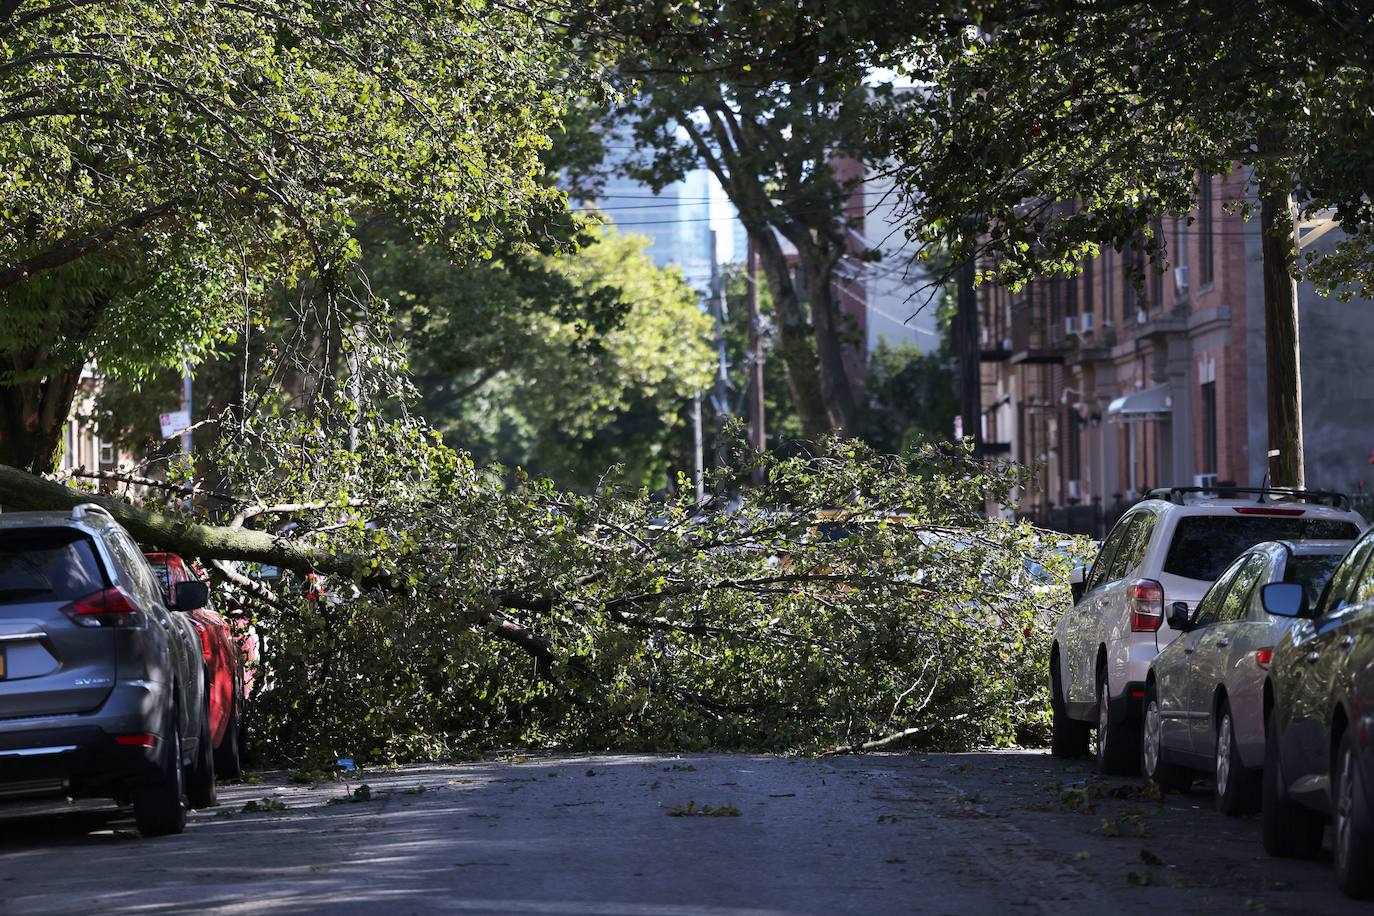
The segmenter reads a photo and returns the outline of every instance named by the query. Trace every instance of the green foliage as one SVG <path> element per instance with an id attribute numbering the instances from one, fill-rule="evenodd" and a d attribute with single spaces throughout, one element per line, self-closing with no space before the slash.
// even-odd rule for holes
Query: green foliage
<path id="1" fill-rule="evenodd" d="M 1262 181 L 1294 190 L 1301 217 L 1332 206 L 1347 233 L 1331 256 L 1308 264 L 1313 280 L 1346 293 L 1370 287 L 1374 125 L 1369 116 L 1374 87 L 1369 78 L 1367 52 L 1374 24 L 1357 6 L 1245 0 L 1228 4 L 1128 2 L 1083 6 L 993 0 L 960 4 L 985 27 L 908 32 L 907 74 L 930 90 L 906 96 L 903 116 L 879 121 L 879 148 L 896 160 L 909 196 L 912 235 L 927 243 L 952 242 L 956 261 L 981 251 L 985 270 L 1014 286 L 1031 277 L 1066 273 L 1107 246 L 1136 248 L 1157 259 L 1163 251 L 1148 227 L 1153 217 L 1186 214 L 1194 207 L 1196 175 L 1228 174 L 1236 161 L 1256 168 Z"/>
<path id="2" fill-rule="evenodd" d="M 408 341 L 425 414 L 450 443 L 471 450 L 478 458 L 553 476 L 567 485 L 590 488 L 611 464 L 624 465 L 631 479 L 659 488 L 666 485 L 686 400 L 709 385 L 713 357 L 708 345 L 710 324 L 677 270 L 656 268 L 645 252 L 645 238 L 620 234 L 608 225 L 589 228 L 578 253 L 562 255 L 514 256 L 461 269 L 444 262 L 434 251 L 388 244 L 369 257 L 372 290 L 394 303 L 399 335 Z"/>
<path id="3" fill-rule="evenodd" d="M 959 412 L 956 378 L 948 354 L 942 351 L 923 353 L 914 343 L 906 342 L 894 348 L 884 338 L 870 354 L 862 417 L 862 428 L 865 440 L 880 451 L 897 452 L 921 440 L 947 440 L 952 438 L 954 418 Z"/>

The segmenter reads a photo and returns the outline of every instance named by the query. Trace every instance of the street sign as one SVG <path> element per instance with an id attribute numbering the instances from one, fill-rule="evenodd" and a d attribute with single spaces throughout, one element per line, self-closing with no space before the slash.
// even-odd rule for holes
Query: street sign
<path id="1" fill-rule="evenodd" d="M 160 414 L 161 433 L 164 439 L 170 439 L 180 434 L 192 425 L 189 412 L 184 409 Z"/>

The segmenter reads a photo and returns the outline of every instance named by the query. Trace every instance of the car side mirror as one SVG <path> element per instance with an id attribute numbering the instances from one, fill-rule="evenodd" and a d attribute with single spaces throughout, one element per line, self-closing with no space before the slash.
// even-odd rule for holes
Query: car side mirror
<path id="1" fill-rule="evenodd" d="M 209 603 L 209 588 L 207 583 L 198 580 L 182 581 L 176 584 L 171 610 L 185 612 L 203 608 Z"/>
<path id="2" fill-rule="evenodd" d="M 1080 601 L 1085 591 L 1086 571 L 1085 567 L 1081 566 L 1076 566 L 1071 569 L 1069 576 L 1071 594 L 1074 603 Z"/>
<path id="3" fill-rule="evenodd" d="M 1169 626 L 1177 632 L 1186 632 L 1193 628 L 1188 606 L 1185 602 L 1180 601 L 1172 603 L 1167 619 Z"/>
<path id="4" fill-rule="evenodd" d="M 1264 610 L 1271 615 L 1285 617 L 1305 617 L 1308 611 L 1307 594 L 1306 587 L 1299 583 L 1278 582 L 1265 585 L 1261 593 L 1261 599 Z"/>

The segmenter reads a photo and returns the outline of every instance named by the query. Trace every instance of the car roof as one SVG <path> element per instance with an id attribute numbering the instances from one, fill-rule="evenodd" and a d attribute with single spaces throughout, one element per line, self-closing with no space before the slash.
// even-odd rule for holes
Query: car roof
<path id="1" fill-rule="evenodd" d="M 1345 520 L 1354 523 L 1363 531 L 1368 525 L 1367 521 L 1355 510 L 1294 500 L 1271 499 L 1262 503 L 1255 499 L 1238 498 L 1234 497 L 1202 498 L 1182 503 L 1156 497 L 1141 500 L 1130 508 L 1144 507 L 1153 512 L 1186 516 L 1209 515 L 1222 515 L 1240 510 L 1252 510 L 1248 514 L 1261 517 L 1266 514 L 1264 510 L 1275 510 L 1274 515 L 1288 515 L 1290 510 L 1301 510 L 1301 517 Z M 1292 517 L 1299 517 L 1297 513 L 1292 513 Z"/>
<path id="2" fill-rule="evenodd" d="M 102 510 L 92 511 L 78 511 L 81 507 L 66 512 L 49 510 L 10 512 L 0 513 L 0 528 L 68 527 L 92 530 L 114 524 L 114 519 Z"/>

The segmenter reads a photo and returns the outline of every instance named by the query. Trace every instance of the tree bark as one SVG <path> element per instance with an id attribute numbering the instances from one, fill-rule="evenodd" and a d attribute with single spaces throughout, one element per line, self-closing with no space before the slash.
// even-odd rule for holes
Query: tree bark
<path id="1" fill-rule="evenodd" d="M 819 360 L 816 351 L 813 329 L 808 321 L 785 255 L 771 229 L 762 228 L 757 232 L 750 232 L 768 283 L 774 306 L 778 336 L 775 352 L 783 360 L 793 404 L 806 436 L 816 439 L 832 430 L 821 385 Z"/>
<path id="2" fill-rule="evenodd" d="M 850 436 L 858 434 L 858 400 L 846 361 L 846 351 L 856 345 L 854 328 L 848 327 L 847 317 L 837 300 L 833 268 L 834 259 L 826 252 L 802 256 L 803 275 L 806 279 L 805 290 L 810 305 L 820 372 L 820 384 L 830 430 Z"/>
<path id="3" fill-rule="evenodd" d="M 1303 487 L 1305 483 L 1304 452 L 1301 404 L 1300 344 L 1295 274 L 1297 242 L 1295 221 L 1288 187 L 1262 175 L 1260 182 L 1267 388 L 1267 404 L 1270 482 L 1278 486 Z"/>
<path id="4" fill-rule="evenodd" d="M 103 495 L 78 491 L 10 466 L 0 465 L 0 507 L 5 511 L 28 510 L 68 510 L 79 504 L 94 503 L 104 508 L 145 547 L 155 547 L 198 558 L 258 562 L 282 567 L 298 573 L 321 572 L 351 577 L 366 567 L 358 557 L 334 554 L 261 531 L 237 527 L 204 525 L 182 517 L 136 507 L 122 500 Z"/>

